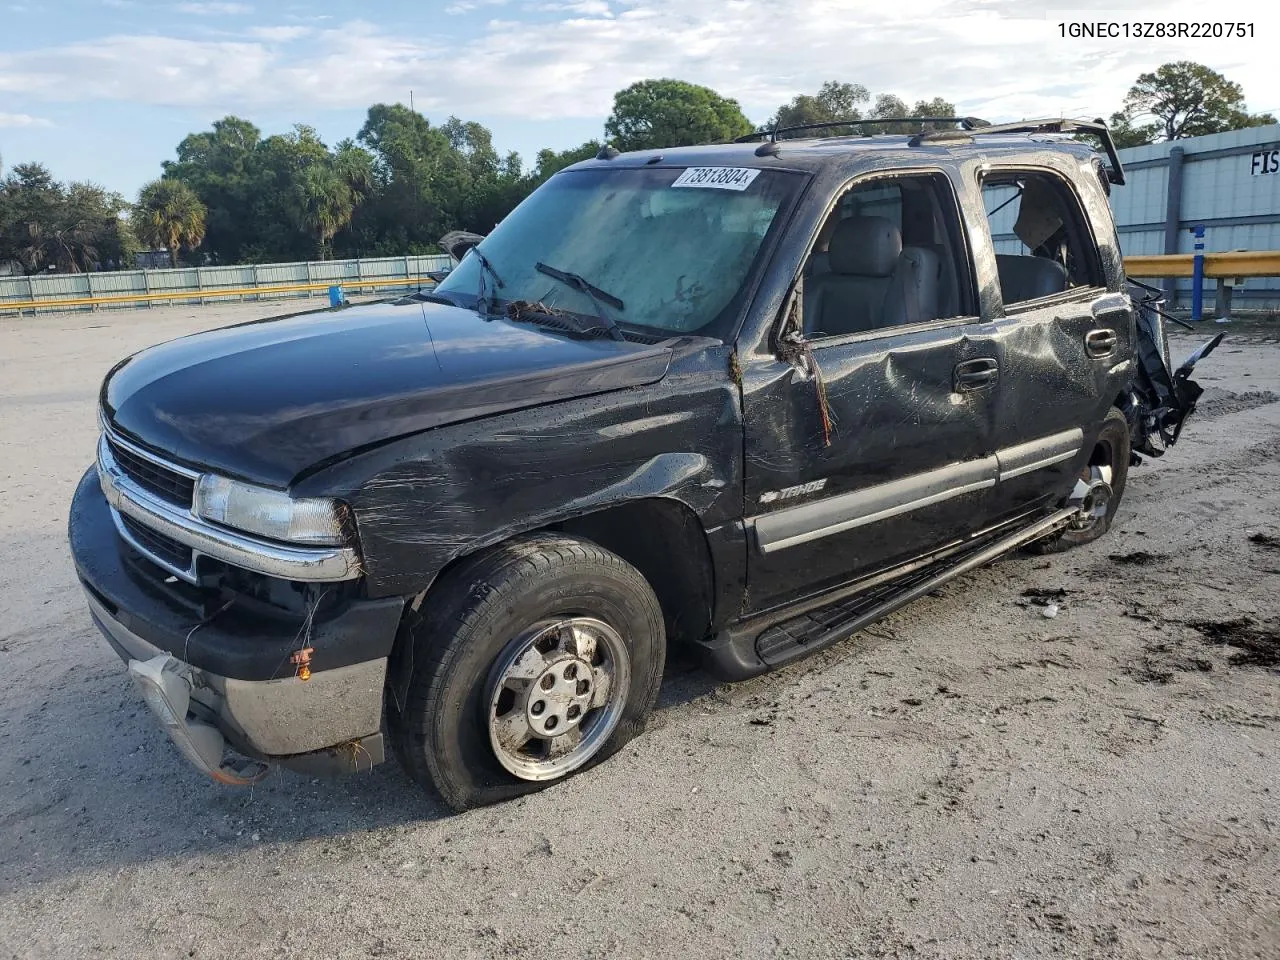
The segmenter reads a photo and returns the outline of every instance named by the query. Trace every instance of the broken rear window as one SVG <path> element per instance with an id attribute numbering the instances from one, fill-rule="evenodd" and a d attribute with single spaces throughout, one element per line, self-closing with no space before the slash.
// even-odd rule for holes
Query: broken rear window
<path id="1" fill-rule="evenodd" d="M 498 290 L 489 278 L 487 294 L 501 303 L 521 300 L 594 317 L 598 311 L 591 298 L 537 270 L 540 262 L 577 274 L 624 305 L 611 311 L 622 327 L 728 337 L 742 303 L 744 289 L 767 236 L 780 226 L 780 214 L 803 180 L 793 173 L 728 167 L 590 169 L 564 172 L 550 179 L 501 222 L 480 247 L 504 283 Z M 438 289 L 459 301 L 474 302 L 480 287 L 480 262 L 468 255 Z"/>

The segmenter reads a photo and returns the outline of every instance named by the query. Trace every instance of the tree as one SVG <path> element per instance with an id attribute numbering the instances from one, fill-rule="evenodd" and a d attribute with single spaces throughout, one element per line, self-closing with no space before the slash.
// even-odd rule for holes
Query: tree
<path id="1" fill-rule="evenodd" d="M 779 108 L 769 122 L 769 126 L 784 127 L 818 123 L 827 123 L 844 119 L 864 119 L 861 106 L 872 101 L 866 86 L 846 82 L 825 81 L 816 95 L 800 95 Z M 897 95 L 883 93 L 877 96 L 866 118 L 881 119 L 914 116 L 954 116 L 956 107 L 944 99 L 918 100 L 912 108 Z M 906 134 L 920 132 L 922 127 L 931 128 L 937 125 L 904 123 L 865 126 L 838 126 L 826 128 L 821 132 L 827 136 L 849 136 L 864 130 L 868 132 Z M 802 137 L 810 135 L 805 130 L 798 130 L 783 137 Z"/>
<path id="2" fill-rule="evenodd" d="M 121 215 L 127 206 L 121 196 L 92 183 L 61 183 L 41 164 L 18 164 L 0 183 L 0 261 L 17 263 L 27 275 L 52 268 L 64 272 L 82 272 L 99 268 L 107 261 L 122 263 L 132 256 L 134 244 Z"/>
<path id="3" fill-rule="evenodd" d="M 128 207 L 123 197 L 96 184 L 84 182 L 71 182 L 63 189 L 65 198 L 51 232 L 54 248 L 53 258 L 59 270 L 77 272 L 99 269 L 107 262 L 123 265 L 132 260 L 137 245 L 128 223 L 122 216 Z"/>
<path id="4" fill-rule="evenodd" d="M 211 131 L 188 135 L 178 147 L 178 161 L 165 164 L 166 177 L 189 185 L 207 209 L 204 252 L 217 262 L 276 261 L 330 256 L 359 207 L 376 188 L 373 154 L 348 139 L 330 151 L 313 127 L 298 123 L 289 132 L 263 138 L 256 126 L 233 116 L 215 122 Z"/>
<path id="5" fill-rule="evenodd" d="M 1162 139 L 1167 141 L 1274 123 L 1276 119 L 1269 114 L 1249 115 L 1241 86 L 1208 67 L 1188 60 L 1163 64 L 1154 72 L 1141 74 L 1126 96 L 1122 110 L 1112 116 L 1112 121 L 1128 145 Z M 1143 118 L 1151 118 L 1146 124 L 1136 123 Z"/>
<path id="6" fill-rule="evenodd" d="M 491 132 L 481 124 L 450 117 L 441 125 L 433 127 L 427 118 L 399 104 L 374 104 L 357 138 L 374 153 L 375 195 L 353 222 L 351 240 L 362 251 L 372 253 L 435 252 L 435 241 L 452 228 L 486 233 L 534 187 L 533 180 L 523 175 L 518 154 L 500 157 L 493 146 Z"/>
<path id="7" fill-rule="evenodd" d="M 613 109 L 605 124 L 606 133 L 621 151 L 690 145 L 731 140 L 751 132 L 752 126 L 735 100 L 725 98 L 709 88 L 671 79 L 653 79 L 640 81 L 615 94 Z"/>
<path id="8" fill-rule="evenodd" d="M 134 211 L 134 229 L 140 239 L 153 246 L 163 246 L 168 250 L 172 266 L 177 266 L 180 247 L 193 249 L 201 243 L 205 234 L 206 209 L 192 189 L 181 181 L 163 178 L 145 185 L 141 190 Z"/>
<path id="9" fill-rule="evenodd" d="M 1108 122 L 1108 126 L 1114 143 L 1118 149 L 1149 144 L 1155 141 L 1159 132 L 1156 124 L 1134 125 L 1128 116 L 1122 110 L 1112 114 Z M 1087 140 L 1091 138 L 1085 137 L 1080 139 Z"/>
<path id="10" fill-rule="evenodd" d="M 466 160 L 453 148 L 448 134 L 432 126 L 427 118 L 401 104 L 376 104 L 371 106 L 357 138 L 372 153 L 376 182 L 375 199 L 362 210 L 353 225 L 355 241 L 361 251 L 379 253 L 433 251 L 435 239 L 459 225 L 459 207 L 464 205 L 458 188 L 466 176 Z"/>
<path id="11" fill-rule="evenodd" d="M 579 146 L 557 152 L 550 149 L 543 149 L 537 154 L 534 178 L 539 184 L 561 170 L 576 163 L 596 156 L 604 144 L 596 140 L 590 140 Z"/>
<path id="12" fill-rule="evenodd" d="M 332 157 L 328 153 L 303 168 L 297 179 L 300 196 L 300 214 L 303 225 L 315 237 L 318 256 L 322 260 L 329 259 L 333 237 L 350 223 L 357 207 L 373 185 L 372 156 L 350 141 L 344 141 Z"/>
<path id="13" fill-rule="evenodd" d="M 868 89 L 860 84 L 844 83 L 832 80 L 824 82 L 816 95 L 799 95 L 779 108 L 768 123 L 768 127 L 784 127 L 818 123 L 825 123 L 843 119 L 861 119 L 860 105 L 870 101 Z M 850 135 L 856 128 L 851 127 L 829 128 L 832 135 Z M 804 131 L 797 131 L 791 136 L 802 137 L 806 135 Z"/>
<path id="14" fill-rule="evenodd" d="M 181 181 L 193 189 L 207 209 L 204 248 L 215 261 L 231 263 L 241 260 L 247 247 L 259 242 L 263 222 L 256 217 L 255 202 L 262 189 L 259 166 L 261 137 L 259 129 L 247 120 L 231 115 L 214 122 L 210 131 L 187 135 L 177 147 L 177 160 L 163 162 L 163 178 Z"/>
<path id="15" fill-rule="evenodd" d="M 42 164 L 24 163 L 13 168 L 0 186 L 0 259 L 16 261 L 27 275 L 44 269 L 50 233 L 64 199 L 62 188 Z"/>
<path id="16" fill-rule="evenodd" d="M 299 179 L 301 198 L 300 217 L 304 226 L 315 235 L 317 257 L 323 261 L 329 258 L 330 244 L 335 234 L 350 222 L 356 206 L 356 195 L 333 169 L 324 165 L 313 165 L 304 170 Z"/>
<path id="17" fill-rule="evenodd" d="M 920 100 L 910 107 L 901 98 L 891 94 L 882 94 L 877 97 L 870 116 L 879 119 L 915 116 L 951 117 L 956 115 L 955 105 L 939 97 L 928 100 Z M 931 123 L 898 123 L 866 128 L 873 132 L 906 135 L 913 134 L 946 125 Z"/>

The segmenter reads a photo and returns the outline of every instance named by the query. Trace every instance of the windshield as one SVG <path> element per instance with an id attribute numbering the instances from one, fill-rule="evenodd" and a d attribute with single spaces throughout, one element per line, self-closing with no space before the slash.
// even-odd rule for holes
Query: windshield
<path id="1" fill-rule="evenodd" d="M 526 300 L 564 311 L 595 317 L 601 312 L 588 293 L 537 268 L 539 264 L 576 275 L 623 306 L 609 306 L 618 325 L 679 334 L 695 333 L 726 338 L 742 304 L 743 288 L 764 241 L 782 209 L 802 181 L 800 176 L 779 171 L 740 170 L 733 168 L 622 168 L 567 171 L 552 177 L 503 220 L 479 247 L 504 283 L 497 288 L 491 275 L 484 278 L 486 296 L 500 304 Z M 475 304 L 482 282 L 480 260 L 470 252 L 436 289 L 462 303 Z"/>

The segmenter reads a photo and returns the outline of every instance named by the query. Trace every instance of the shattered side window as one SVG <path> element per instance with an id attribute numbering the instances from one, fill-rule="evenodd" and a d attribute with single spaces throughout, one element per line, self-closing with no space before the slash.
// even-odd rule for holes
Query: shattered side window
<path id="1" fill-rule="evenodd" d="M 1053 295 L 1077 287 L 1094 287 L 1102 284 L 1101 269 L 1083 212 L 1070 189 L 1058 176 L 1038 172 L 1014 173 L 1002 172 L 985 180 L 982 189 L 1004 302 L 1009 305 Z"/>

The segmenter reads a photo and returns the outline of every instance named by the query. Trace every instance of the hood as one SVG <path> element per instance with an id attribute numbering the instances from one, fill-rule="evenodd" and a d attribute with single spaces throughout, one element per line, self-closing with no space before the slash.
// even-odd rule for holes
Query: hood
<path id="1" fill-rule="evenodd" d="M 437 243 L 446 253 L 456 261 L 460 261 L 471 248 L 479 244 L 485 238 L 481 235 L 463 231 L 454 230 L 445 234 Z"/>
<path id="2" fill-rule="evenodd" d="M 379 304 L 258 321 L 193 335 L 151 347 L 125 360 L 108 374 L 102 389 L 103 412 L 114 429 L 178 460 L 270 486 L 286 487 L 306 469 L 370 446 L 446 424 L 555 401 L 654 382 L 666 375 L 670 348 L 604 339 L 576 339 L 501 318 L 485 320 L 472 311 L 447 305 L 412 301 Z"/>

